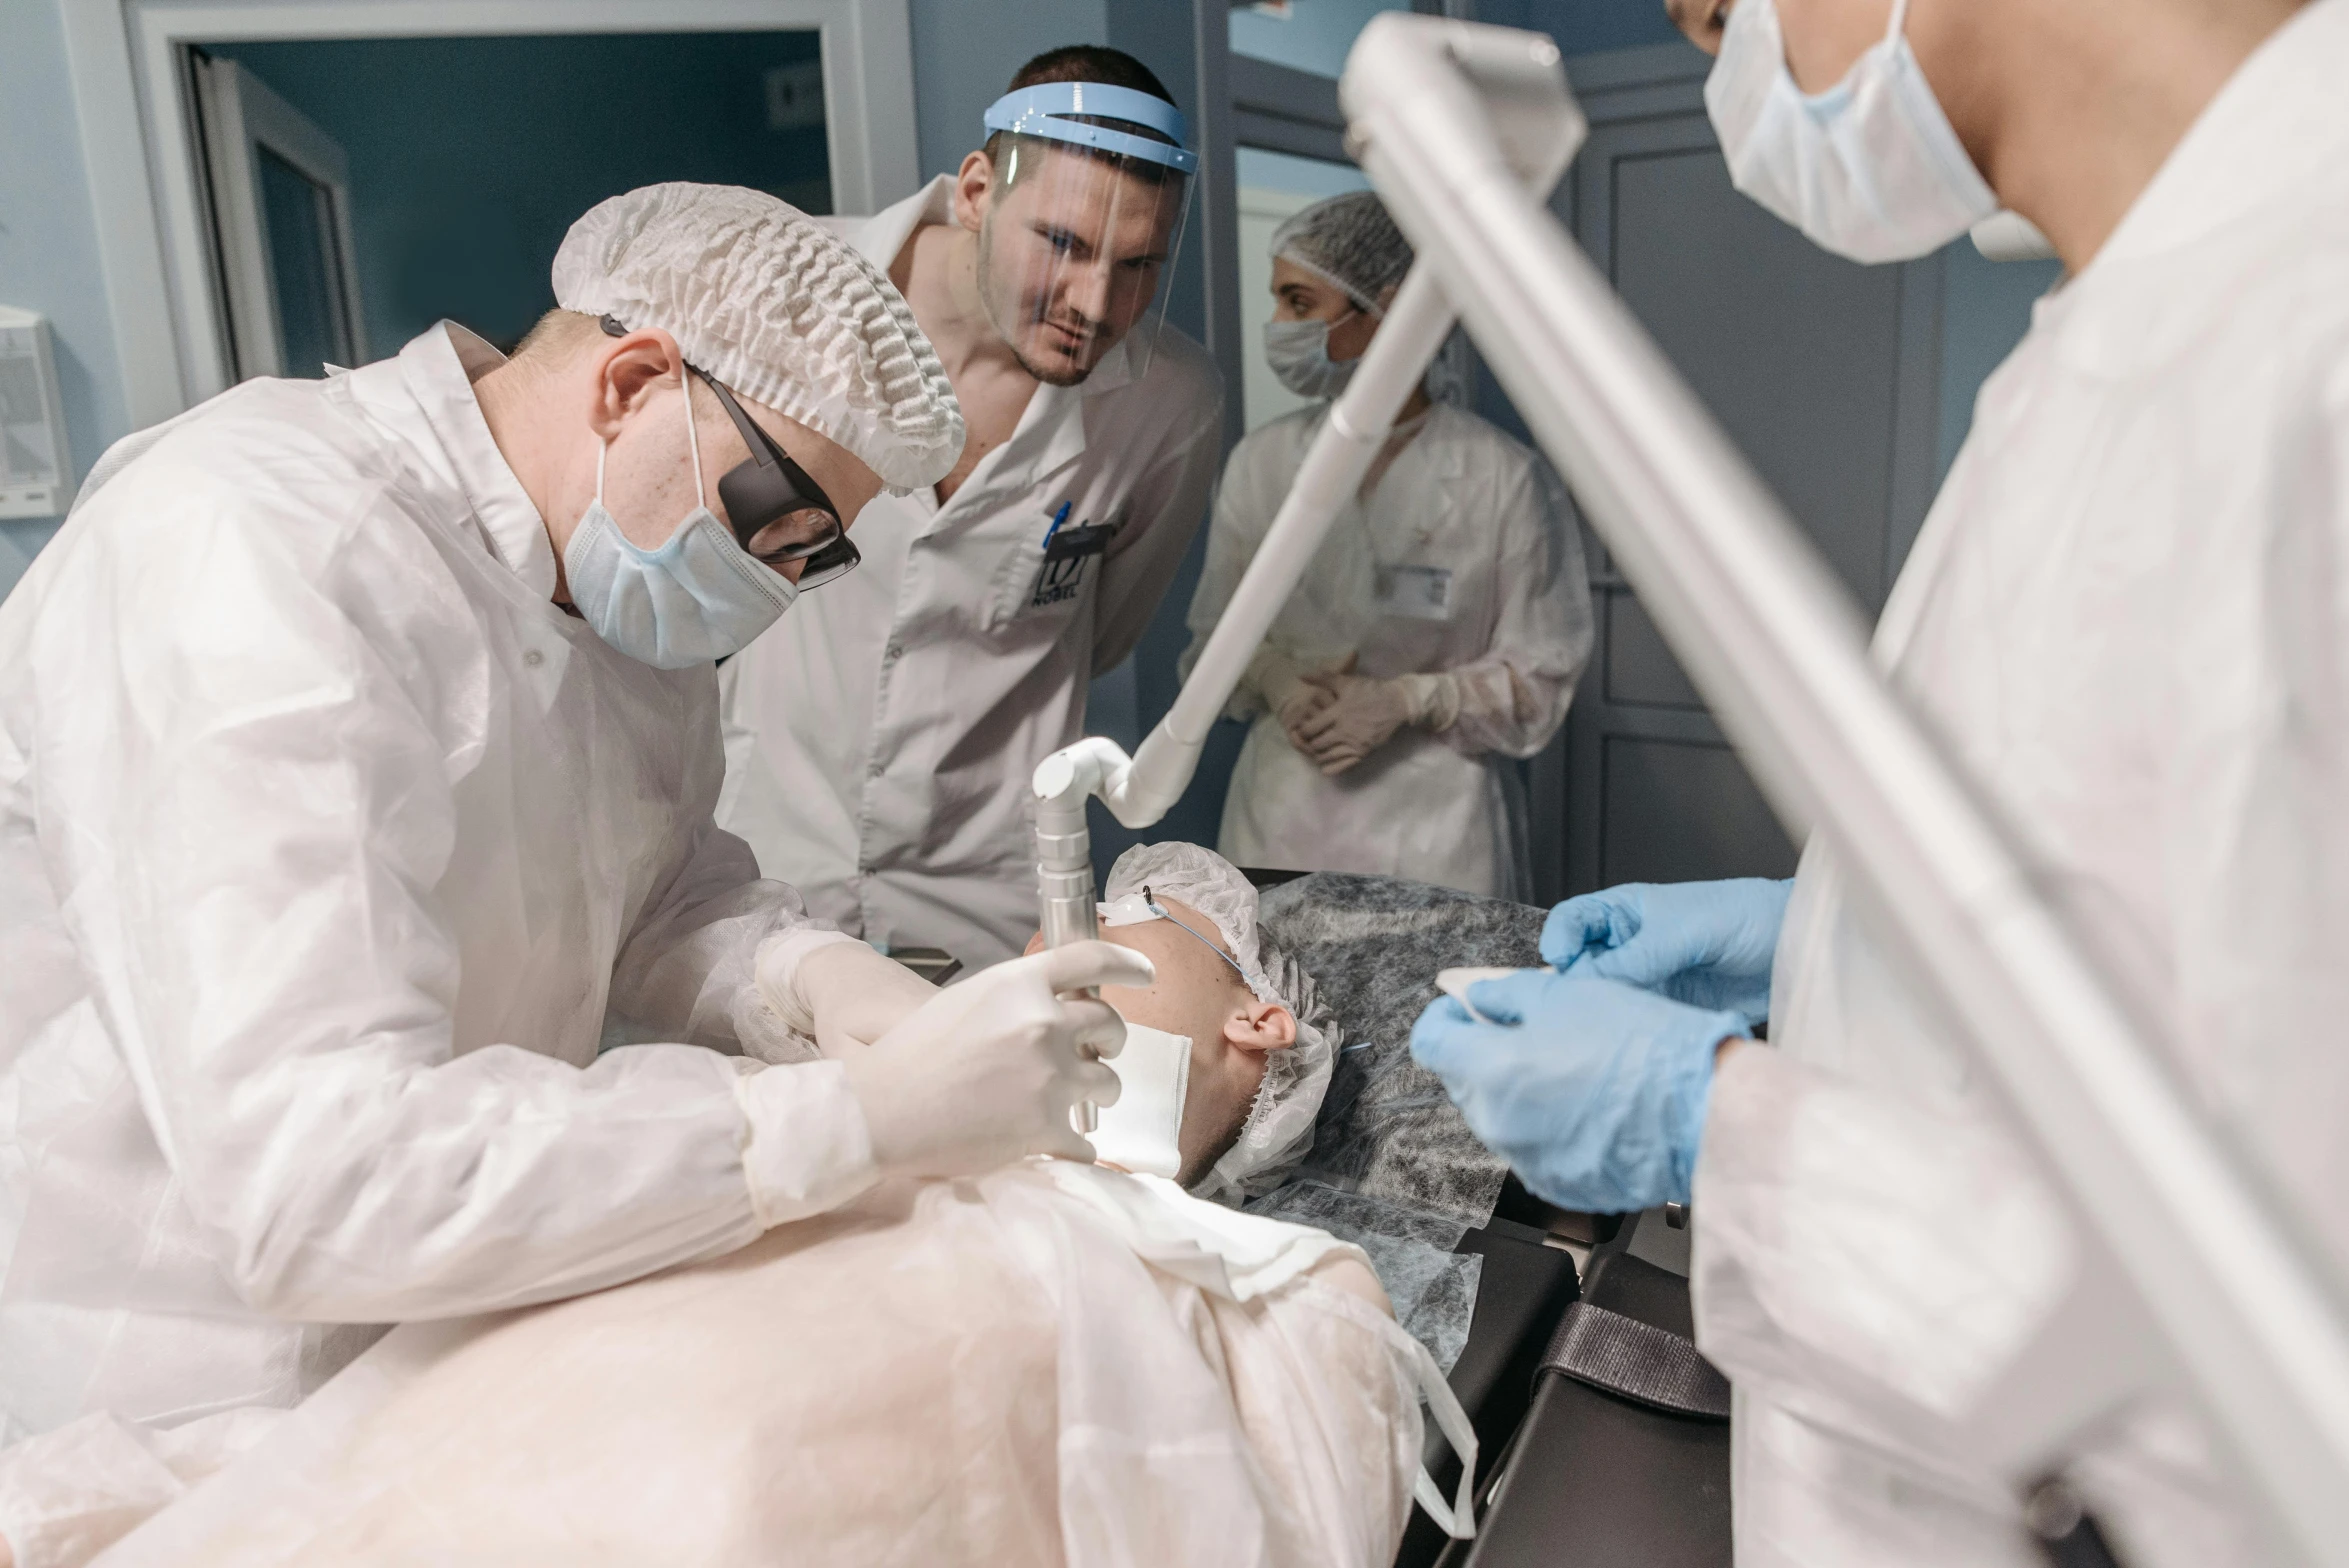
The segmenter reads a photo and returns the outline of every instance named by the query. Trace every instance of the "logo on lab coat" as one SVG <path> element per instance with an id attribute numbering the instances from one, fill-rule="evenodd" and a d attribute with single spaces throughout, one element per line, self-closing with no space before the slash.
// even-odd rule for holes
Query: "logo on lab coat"
<path id="1" fill-rule="evenodd" d="M 1090 563 L 1102 557 L 1118 526 L 1116 522 L 1070 527 L 1067 522 L 1068 509 L 1064 504 L 1044 536 L 1043 559 L 1027 602 L 1028 609 L 1042 609 L 1073 601 L 1082 595 Z"/>

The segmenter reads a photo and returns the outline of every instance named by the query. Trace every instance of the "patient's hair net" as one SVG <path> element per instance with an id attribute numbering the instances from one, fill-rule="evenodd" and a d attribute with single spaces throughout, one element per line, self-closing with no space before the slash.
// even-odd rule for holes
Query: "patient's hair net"
<path id="1" fill-rule="evenodd" d="M 572 225 L 553 263 L 556 302 L 565 310 L 615 318 L 628 329 L 665 329 L 694 368 L 836 441 L 898 492 L 933 484 L 953 468 L 966 434 L 958 403 L 934 349 L 884 271 L 811 218 L 773 196 L 739 187 L 678 183 L 646 186 L 603 201 Z"/>
<path id="2" fill-rule="evenodd" d="M 1216 925 L 1257 999 L 1286 1007 L 1297 1020 L 1297 1041 L 1288 1049 L 1268 1052 L 1266 1075 L 1237 1139 L 1195 1191 L 1205 1197 L 1255 1195 L 1276 1187 L 1312 1148 L 1315 1124 L 1343 1033 L 1332 1011 L 1317 998 L 1311 976 L 1259 930 L 1257 890 L 1235 866 L 1210 850 L 1191 843 L 1171 842 L 1132 848 L 1122 854 L 1110 871 L 1104 894 L 1112 902 L 1148 886 L 1156 899 L 1172 899 L 1198 911 Z"/>
<path id="3" fill-rule="evenodd" d="M 1271 257 L 1291 261 L 1345 292 L 1357 307 L 1374 314 L 1382 313 L 1379 296 L 1389 287 L 1399 286 L 1412 264 L 1413 251 L 1377 197 L 1369 192 L 1356 192 L 1321 201 L 1293 215 L 1276 229 L 1271 240 Z"/>

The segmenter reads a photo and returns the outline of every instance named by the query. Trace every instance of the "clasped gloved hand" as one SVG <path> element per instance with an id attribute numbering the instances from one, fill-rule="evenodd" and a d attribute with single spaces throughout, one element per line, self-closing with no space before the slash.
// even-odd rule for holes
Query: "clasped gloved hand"
<path id="1" fill-rule="evenodd" d="M 1109 1106 L 1119 1097 L 1119 1080 L 1103 1059 L 1116 1056 L 1124 1043 L 1125 1023 L 1107 1003 L 1060 994 L 1102 986 L 1147 987 L 1155 971 L 1141 953 L 1105 942 L 1087 940 L 998 964 L 938 993 L 870 1046 L 842 1060 L 865 1117 L 877 1166 L 887 1175 L 953 1176 L 980 1173 L 1034 1153 L 1091 1162 L 1093 1146 L 1072 1127 L 1070 1109 L 1083 1100 Z"/>
<path id="2" fill-rule="evenodd" d="M 1384 680 L 1352 674 L 1353 656 L 1349 656 L 1342 667 L 1302 677 L 1304 688 L 1322 698 L 1318 705 L 1298 708 L 1294 719 L 1286 708 L 1280 714 L 1293 746 L 1314 762 L 1327 777 L 1343 774 L 1373 754 L 1407 724 L 1437 730 L 1448 728 L 1458 718 L 1459 696 L 1456 680 L 1448 674 L 1414 674 Z"/>
<path id="3" fill-rule="evenodd" d="M 1769 1017 L 1772 964 L 1793 882 L 1750 878 L 1671 884 L 1627 884 L 1570 899 L 1552 909 L 1541 936 L 1541 957 L 1554 968 L 1572 976 L 1620 981 L 1702 1009 L 1733 1009 L 1752 1028 Z"/>
<path id="4" fill-rule="evenodd" d="M 1450 997 L 1440 997 L 1421 1014 L 1412 1036 L 1413 1059 L 1437 1075 L 1479 1139 L 1507 1160 L 1532 1192 L 1561 1207 L 1593 1213 L 1633 1213 L 1669 1201 L 1688 1202 L 1716 1056 L 1722 1041 L 1748 1033 L 1738 1012 L 1698 1009 L 1616 981 L 1530 970 L 1470 987 L 1474 1014 Z"/>
<path id="5" fill-rule="evenodd" d="M 1328 700 L 1298 724 L 1293 737 L 1325 775 L 1337 775 L 1360 763 L 1413 717 L 1408 697 L 1400 683 L 1340 673 L 1307 677 L 1307 683 L 1328 693 Z"/>

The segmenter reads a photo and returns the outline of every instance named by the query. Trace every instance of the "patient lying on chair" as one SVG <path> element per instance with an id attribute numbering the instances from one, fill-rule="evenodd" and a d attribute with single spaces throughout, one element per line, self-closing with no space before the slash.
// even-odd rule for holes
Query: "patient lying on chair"
<path id="1" fill-rule="evenodd" d="M 836 1213 L 777 1229 L 739 1252 L 595 1295 L 491 1317 L 399 1328 L 229 1470 L 123 1542 L 101 1563 L 260 1564 L 1383 1564 L 1391 1561 L 1415 1493 L 1442 1507 L 1420 1475 L 1422 1393 L 1458 1442 L 1466 1426 L 1427 1353 L 1397 1327 L 1361 1254 L 1321 1232 L 1252 1217 L 1183 1193 L 1257 1191 L 1304 1155 L 1338 1040 L 1309 980 L 1255 932 L 1255 893 L 1228 864 L 1190 845 L 1131 851 L 1111 874 L 1104 936 L 1145 951 L 1159 972 L 1148 991 L 1110 992 L 1153 1079 L 1121 1115 L 1105 1110 L 1102 1146 L 1140 1172 L 1037 1159 L 973 1180 L 888 1183 Z"/>

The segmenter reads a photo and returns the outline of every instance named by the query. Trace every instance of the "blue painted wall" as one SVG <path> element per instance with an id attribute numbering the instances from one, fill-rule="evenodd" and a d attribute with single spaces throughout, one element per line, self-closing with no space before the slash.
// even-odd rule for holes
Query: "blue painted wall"
<path id="1" fill-rule="evenodd" d="M 1681 34 L 1670 24 L 1660 0 L 1478 0 L 1477 15 L 1481 21 L 1549 32 L 1568 56 L 1682 41 Z"/>
<path id="2" fill-rule="evenodd" d="M 1406 0 L 1291 0 L 1285 14 L 1266 7 L 1239 7 L 1230 12 L 1229 43 L 1232 52 L 1323 75 L 1338 76 L 1355 38 L 1371 18 L 1383 11 L 1414 9 Z"/>
<path id="3" fill-rule="evenodd" d="M 1962 241 L 1948 249 L 1945 259 L 1938 449 L 1939 472 L 1945 476 L 1970 428 L 1975 400 L 1982 385 L 2028 330 L 2033 303 L 2056 285 L 2062 270 L 2059 262 L 1993 262 L 1983 258 L 1969 241 Z"/>
<path id="4" fill-rule="evenodd" d="M 1285 15 L 1250 5 L 1232 11 L 1229 36 L 1231 51 L 1323 75 L 1339 75 L 1347 52 L 1362 27 L 1381 11 L 1414 9 L 1408 0 L 1292 0 Z M 1478 0 L 1474 14 L 1482 22 L 1549 32 L 1569 55 L 1679 41 L 1680 36 L 1665 16 L 1660 0 Z"/>
<path id="5" fill-rule="evenodd" d="M 910 0 L 918 121 L 918 143 L 923 176 L 955 172 L 965 155 L 984 141 L 982 117 L 987 107 L 1007 89 L 1012 73 L 1033 56 L 1069 43 L 1110 43 L 1109 0 Z"/>
<path id="6" fill-rule="evenodd" d="M 0 0 L 0 303 L 40 312 L 51 322 L 65 421 L 68 474 L 77 479 L 129 424 L 98 248 L 96 223 L 78 138 L 58 0 Z M 54 520 L 0 521 L 0 595 L 5 595 L 58 526 Z"/>

